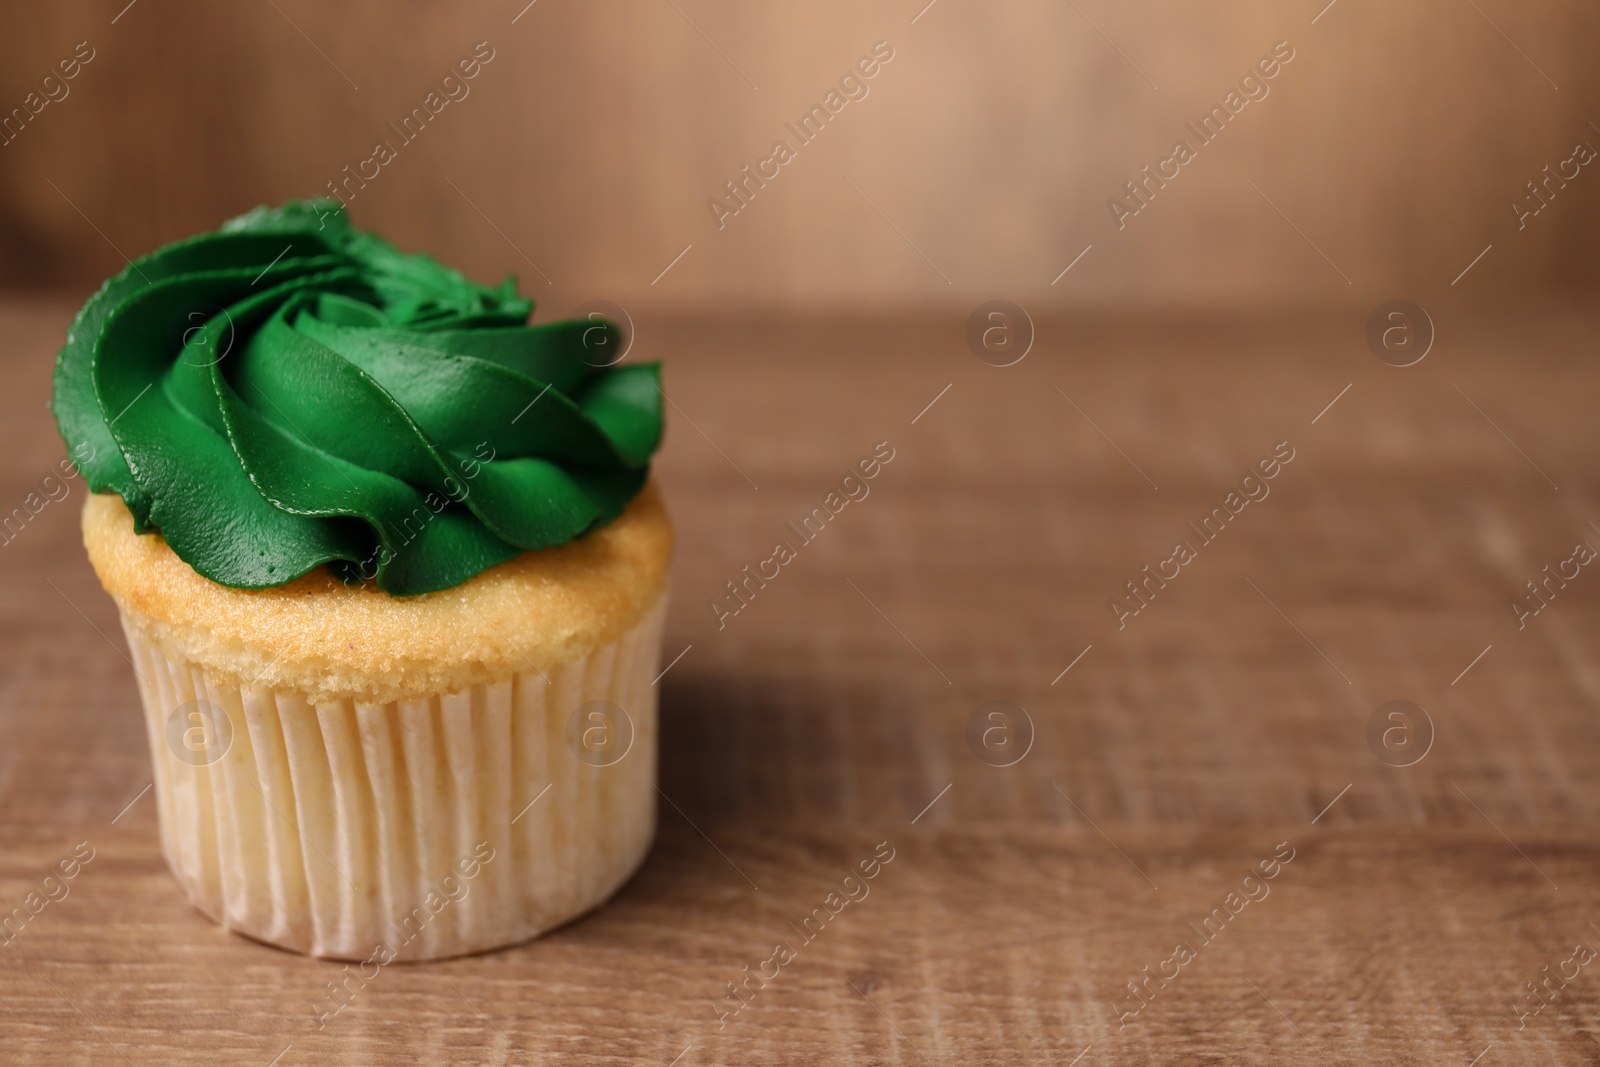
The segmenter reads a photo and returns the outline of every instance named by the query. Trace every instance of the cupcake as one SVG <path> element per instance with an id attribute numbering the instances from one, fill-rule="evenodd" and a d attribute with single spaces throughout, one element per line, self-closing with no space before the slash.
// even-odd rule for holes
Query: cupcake
<path id="1" fill-rule="evenodd" d="M 491 289 L 352 227 L 334 202 L 262 208 L 137 260 L 98 290 L 75 319 L 57 361 L 53 406 L 61 433 L 92 491 L 81 520 L 89 561 L 119 610 L 143 700 L 165 859 L 194 906 L 230 930 L 298 952 L 349 960 L 436 959 L 523 942 L 603 903 L 643 861 L 655 825 L 656 679 L 673 533 L 648 465 L 662 433 L 658 366 L 618 365 L 619 330 L 599 319 L 528 326 L 532 305 L 508 282 Z"/>

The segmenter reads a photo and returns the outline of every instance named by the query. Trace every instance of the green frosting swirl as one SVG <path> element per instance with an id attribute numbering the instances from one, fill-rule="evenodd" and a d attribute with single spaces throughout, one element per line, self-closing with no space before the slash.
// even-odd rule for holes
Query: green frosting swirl
<path id="1" fill-rule="evenodd" d="M 209 233 L 164 247 L 107 281 L 80 311 L 57 358 L 53 408 L 62 435 L 92 489 L 120 494 L 140 531 L 160 530 L 173 550 L 199 573 L 229 587 L 278 586 L 326 563 L 348 581 L 371 579 L 390 594 L 409 595 L 447 588 L 526 550 L 562 544 L 618 516 L 644 485 L 661 430 L 659 367 L 603 365 L 622 343 L 616 325 L 596 319 L 528 326 L 533 303 L 517 295 L 513 278 L 496 290 L 481 287 L 424 255 L 406 255 L 376 236 L 353 230 L 335 203 L 320 201 L 257 209 Z"/>

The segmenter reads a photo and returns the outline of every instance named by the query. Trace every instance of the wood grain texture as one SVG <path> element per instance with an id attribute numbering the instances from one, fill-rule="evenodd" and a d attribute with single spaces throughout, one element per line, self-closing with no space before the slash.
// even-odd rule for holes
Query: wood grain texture
<path id="1" fill-rule="evenodd" d="M 954 294 L 969 304 L 1002 293 L 1041 304 L 1241 305 L 1262 297 L 1319 302 L 1352 286 L 1377 298 L 1447 284 L 1491 241 L 1495 250 L 1470 276 L 1479 293 L 1503 301 L 1591 291 L 1600 277 L 1591 249 L 1600 229 L 1600 181 L 1567 161 L 1580 140 L 1600 147 L 1592 106 L 1600 81 L 1592 56 L 1600 11 L 1581 0 L 1414 0 L 1410 2 L 1083 0 L 1076 2 L 625 0 L 596 3 L 505 1 L 215 4 L 206 0 L 27 4 L 5 17 L 0 35 L 0 118 L 83 40 L 97 51 L 61 101 L 49 104 L 0 150 L 0 285 L 92 285 L 124 265 L 113 245 L 131 255 L 204 230 L 255 205 L 320 194 L 361 169 L 374 180 L 346 187 L 357 222 L 488 280 L 512 272 L 563 311 L 591 299 L 702 310 L 915 306 Z M 809 145 L 787 131 L 881 40 L 896 55 Z M 1189 133 L 1280 40 L 1296 55 L 1210 146 Z M 397 127 L 480 41 L 495 50 L 491 64 L 410 143 Z M 783 139 L 797 154 L 734 218 L 718 221 L 707 205 Z M 1122 229 L 1107 204 L 1168 157 L 1181 138 L 1199 154 Z M 1524 183 L 1545 180 L 1552 204 L 1520 229 L 1511 202 L 1539 206 Z M 381 140 L 398 152 L 390 164 L 361 166 Z M 1049 283 L 1091 242 L 1095 250 L 1058 286 Z M 657 286 L 650 283 L 690 243 L 694 248 Z"/>
<path id="2" fill-rule="evenodd" d="M 655 851 L 610 906 L 529 946 L 446 964 L 386 967 L 319 1029 L 314 1019 L 340 969 L 225 934 L 187 906 L 160 859 L 143 729 L 112 606 L 92 578 L 75 535 L 80 484 L 0 547 L 0 905 L 14 907 L 82 840 L 95 858 L 0 954 L 0 1062 L 39 1064 L 679 1063 L 980 1064 L 1274 1063 L 1516 1065 L 1593 1063 L 1600 987 L 1586 968 L 1520 1029 L 1514 1008 L 1581 943 L 1599 948 L 1600 574 L 1584 567 L 1522 631 L 1509 603 L 1582 540 L 1600 547 L 1592 317 L 1476 318 L 1458 307 L 1441 316 L 1438 350 L 1404 371 L 1376 362 L 1360 340 L 1366 310 L 1273 319 L 1041 320 L 1035 351 L 1009 369 L 982 365 L 964 348 L 961 314 L 915 321 L 640 320 L 634 358 L 665 358 L 671 421 L 660 474 L 681 535 L 664 659 L 689 649 L 662 679 L 661 822 Z M 63 453 L 45 411 L 50 359 L 72 310 L 67 303 L 0 303 L 2 504 L 20 503 Z M 720 628 L 709 604 L 881 440 L 896 456 L 826 530 Z M 1108 603 L 1284 440 L 1296 458 L 1122 630 Z M 1036 728 L 1031 751 L 1006 769 L 979 762 L 964 739 L 974 708 L 997 698 L 1022 705 Z M 1365 740 L 1369 716 L 1396 697 L 1425 707 L 1436 732 L 1426 757 L 1406 769 L 1381 764 Z M 793 930 L 882 841 L 895 850 L 869 887 L 807 944 Z M 1209 943 L 1195 930 L 1280 846 L 1294 857 Z M 722 1026 L 716 1005 L 782 941 L 797 956 Z M 1127 985 L 1170 958 L 1181 940 L 1196 954 L 1137 1011 Z"/>

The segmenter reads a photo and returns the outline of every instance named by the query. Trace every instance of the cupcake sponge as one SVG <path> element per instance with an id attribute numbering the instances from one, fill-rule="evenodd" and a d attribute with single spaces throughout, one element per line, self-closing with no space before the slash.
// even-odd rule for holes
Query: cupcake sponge
<path id="1" fill-rule="evenodd" d="M 312 704 L 338 700 L 383 703 L 460 691 L 525 671 L 543 673 L 579 660 L 634 628 L 666 591 L 674 534 L 653 481 L 618 519 L 571 543 L 519 556 L 449 589 L 401 599 L 368 585 L 348 586 L 321 568 L 282 586 L 253 590 L 228 588 L 200 576 L 177 556 L 158 534 L 135 534 L 131 514 L 117 495 L 95 494 L 87 500 L 81 521 L 91 565 L 129 624 L 147 642 L 227 683 L 300 692 Z"/>

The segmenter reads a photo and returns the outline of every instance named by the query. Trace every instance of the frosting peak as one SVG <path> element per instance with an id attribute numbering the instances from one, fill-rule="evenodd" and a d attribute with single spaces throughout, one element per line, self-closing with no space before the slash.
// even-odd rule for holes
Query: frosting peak
<path id="1" fill-rule="evenodd" d="M 595 319 L 527 326 L 532 307 L 509 279 L 496 290 L 479 286 L 427 256 L 402 253 L 381 238 L 352 229 L 335 202 L 314 201 L 254 210 L 209 233 L 158 249 L 106 282 L 76 317 L 57 360 L 53 405 L 60 431 L 91 489 L 120 494 L 141 532 L 159 530 L 179 557 L 210 580 L 242 589 L 281 585 L 324 563 L 348 581 L 369 579 L 391 594 L 410 595 L 451 587 L 524 551 L 562 544 L 618 516 L 643 486 L 662 430 L 658 365 L 609 366 L 602 355 L 621 349 L 616 325 Z"/>

